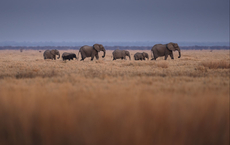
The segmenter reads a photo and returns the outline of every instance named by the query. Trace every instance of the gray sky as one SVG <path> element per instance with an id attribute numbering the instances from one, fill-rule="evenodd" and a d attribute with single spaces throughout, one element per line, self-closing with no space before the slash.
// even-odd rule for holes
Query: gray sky
<path id="1" fill-rule="evenodd" d="M 38 0 L 0 0 L 0 41 L 167 41 L 210 42 L 225 42 L 229 42 L 229 0 Z"/>

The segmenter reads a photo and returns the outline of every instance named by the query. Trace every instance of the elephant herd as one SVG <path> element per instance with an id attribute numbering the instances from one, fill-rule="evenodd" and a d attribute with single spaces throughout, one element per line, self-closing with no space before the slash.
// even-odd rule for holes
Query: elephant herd
<path id="1" fill-rule="evenodd" d="M 106 51 L 103 45 L 101 44 L 95 44 L 92 46 L 86 46 L 88 45 L 83 46 L 79 49 L 78 56 L 78 58 L 75 53 L 70 53 L 64 52 L 62 55 L 62 59 L 65 60 L 73 60 L 74 58 L 77 59 L 79 58 L 79 53 L 81 53 L 81 61 L 82 61 L 87 57 L 91 57 L 91 62 L 96 56 L 96 59 L 99 59 L 99 57 L 98 53 L 101 51 L 105 52 L 104 53 L 102 57 L 103 58 L 105 57 Z M 172 58 L 170 59 L 174 59 L 173 55 L 173 51 L 178 51 L 179 55 L 178 58 L 182 57 L 181 56 L 180 48 L 179 47 L 177 43 L 173 43 L 171 42 L 167 44 L 157 44 L 152 47 L 151 51 L 151 55 L 152 59 L 150 60 L 155 60 L 159 57 L 165 56 L 164 57 L 165 61 L 166 60 L 168 56 L 168 55 Z M 126 56 L 130 58 L 128 59 L 131 60 L 130 53 L 130 52 L 126 50 L 121 50 L 117 49 L 112 52 L 113 58 L 113 60 L 120 59 L 126 59 Z M 52 59 L 56 60 L 56 55 L 58 55 L 58 59 L 60 58 L 60 54 L 58 50 L 54 49 L 56 50 L 46 50 L 43 54 L 44 59 Z M 149 59 L 148 53 L 143 52 L 143 53 L 138 52 L 134 54 L 134 60 L 145 60 L 145 58 Z"/>

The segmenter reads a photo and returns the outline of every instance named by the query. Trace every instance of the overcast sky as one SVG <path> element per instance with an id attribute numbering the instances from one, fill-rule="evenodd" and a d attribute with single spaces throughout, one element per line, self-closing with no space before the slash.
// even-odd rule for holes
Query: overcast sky
<path id="1" fill-rule="evenodd" d="M 170 41 L 205 42 L 229 42 L 229 0 L 0 0 L 0 41 L 86 41 Z"/>

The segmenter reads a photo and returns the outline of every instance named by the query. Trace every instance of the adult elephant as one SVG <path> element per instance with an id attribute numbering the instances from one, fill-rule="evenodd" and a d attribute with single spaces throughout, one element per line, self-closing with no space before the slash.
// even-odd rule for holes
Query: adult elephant
<path id="1" fill-rule="evenodd" d="M 57 57 L 58 60 L 60 58 L 60 54 L 58 50 L 54 49 L 52 50 L 47 50 L 43 53 L 44 59 L 50 59 L 54 60 L 52 59 L 56 60 L 56 55 L 58 55 L 58 59 Z"/>
<path id="2" fill-rule="evenodd" d="M 131 59 L 129 51 L 116 49 L 117 50 L 114 50 L 112 54 L 113 56 L 113 60 L 120 59 L 126 59 L 126 56 L 128 56 L 131 61 Z"/>
<path id="3" fill-rule="evenodd" d="M 146 57 L 149 61 L 149 57 L 148 53 L 144 52 L 142 53 L 138 52 L 134 54 L 134 59 L 137 60 L 145 60 Z"/>
<path id="4" fill-rule="evenodd" d="M 82 57 L 81 61 L 85 59 L 87 57 L 91 57 L 91 62 L 94 58 L 95 55 L 96 59 L 99 59 L 98 52 L 103 51 L 104 53 L 105 54 L 101 57 L 103 58 L 105 57 L 106 51 L 103 45 L 101 44 L 95 44 L 93 46 L 89 46 L 87 45 L 83 46 L 79 49 L 78 56 L 79 59 L 79 53 L 81 53 L 81 57 Z"/>
<path id="5" fill-rule="evenodd" d="M 76 55 L 77 54 L 73 53 L 64 52 L 62 55 L 63 62 L 65 60 L 73 60 L 73 58 L 77 59 Z"/>
<path id="6" fill-rule="evenodd" d="M 173 51 L 176 51 L 176 49 L 179 53 L 178 59 L 179 57 L 180 59 L 181 55 L 180 49 L 177 43 L 173 43 L 171 42 L 167 44 L 157 44 L 152 47 L 151 52 L 153 54 L 153 58 L 150 60 L 156 60 L 158 57 L 165 56 L 165 61 L 167 58 L 169 54 L 172 60 L 173 59 L 174 59 L 173 55 Z"/>

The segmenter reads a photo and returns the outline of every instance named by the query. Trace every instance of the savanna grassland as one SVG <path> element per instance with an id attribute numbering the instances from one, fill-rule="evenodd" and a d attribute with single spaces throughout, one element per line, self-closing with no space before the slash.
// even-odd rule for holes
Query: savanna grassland
<path id="1" fill-rule="evenodd" d="M 90 61 L 88 57 L 84 62 L 75 60 L 65 62 L 60 59 L 56 60 L 43 60 L 43 54 L 36 50 L 26 50 L 22 52 L 18 50 L 0 50 L 0 145 L 13 144 L 21 145 L 40 144 L 50 145 L 67 144 L 90 144 L 94 145 L 98 144 L 119 145 L 143 145 L 152 144 L 163 145 L 167 144 L 182 145 L 229 145 L 229 73 L 230 65 L 229 50 L 214 50 L 211 52 L 207 50 L 181 50 L 182 57 L 177 59 L 178 53 L 174 52 L 174 60 L 159 58 L 155 61 L 134 61 L 133 56 L 137 51 L 131 50 L 132 60 L 120 60 L 112 61 L 112 51 L 107 51 L 104 59 L 101 51 L 99 60 Z M 66 51 L 77 53 L 77 50 L 70 50 Z M 150 56 L 150 51 L 144 51 L 149 53 Z M 61 54 L 65 51 L 60 51 Z"/>

